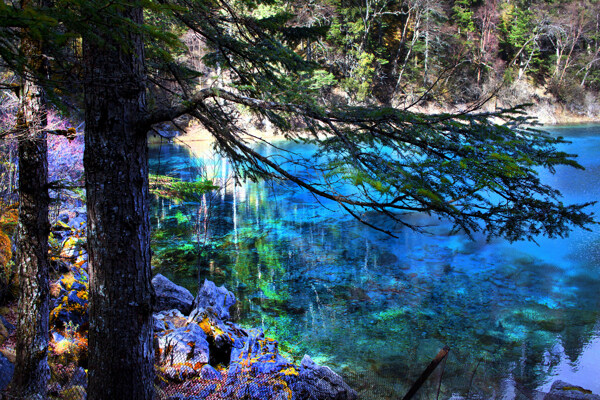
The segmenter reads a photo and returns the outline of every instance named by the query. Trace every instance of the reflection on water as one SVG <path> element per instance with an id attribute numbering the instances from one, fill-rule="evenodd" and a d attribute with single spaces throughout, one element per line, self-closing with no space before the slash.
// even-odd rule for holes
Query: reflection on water
<path id="1" fill-rule="evenodd" d="M 431 225 L 429 236 L 404 229 L 396 239 L 374 231 L 341 212 L 335 204 L 316 201 L 312 196 L 284 183 L 256 183 L 227 181 L 231 169 L 225 161 L 194 158 L 185 147 L 164 144 L 152 146 L 151 170 L 193 180 L 202 168 L 224 189 L 203 199 L 211 213 L 208 231 L 194 223 L 206 209 L 200 203 L 176 204 L 160 199 L 154 203 L 153 234 L 156 269 L 194 291 L 200 279 L 209 278 L 235 292 L 239 300 L 235 314 L 243 324 L 262 326 L 268 335 L 276 337 L 290 358 L 299 359 L 306 353 L 344 375 L 366 400 L 401 397 L 445 343 L 452 349 L 441 375 L 433 376 L 419 394 L 424 398 L 435 398 L 440 381 L 441 399 L 455 395 L 490 398 L 532 397 L 533 390 L 548 390 L 552 382 L 559 378 L 600 393 L 600 373 L 594 355 L 600 354 L 600 236 L 598 230 L 574 232 L 568 239 L 553 240 L 540 238 L 538 244 L 474 241 L 452 233 L 446 223 L 421 215 L 412 215 L 413 222 Z M 566 202 L 580 202 L 600 199 L 600 127 L 561 128 L 559 133 L 573 141 L 566 151 L 579 154 L 586 171 L 560 168 L 555 175 L 545 175 L 543 180 L 562 190 Z M 281 146 L 306 155 L 310 149 L 288 144 Z M 371 222 L 377 223 L 377 215 L 371 215 Z"/>

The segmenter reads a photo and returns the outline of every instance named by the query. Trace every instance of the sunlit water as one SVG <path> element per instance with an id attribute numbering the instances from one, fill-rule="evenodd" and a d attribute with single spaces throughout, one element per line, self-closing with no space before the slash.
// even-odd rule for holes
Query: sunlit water
<path id="1" fill-rule="evenodd" d="M 445 223 L 419 215 L 412 216 L 412 222 L 431 225 L 431 235 L 401 229 L 398 240 L 366 227 L 329 202 L 319 203 L 310 195 L 288 184 L 237 182 L 228 179 L 231 167 L 224 160 L 196 157 L 184 146 L 165 144 L 151 146 L 151 170 L 191 180 L 206 172 L 225 188 L 193 203 L 179 204 L 156 198 L 153 212 L 155 269 L 195 292 L 199 280 L 207 278 L 226 285 L 239 298 L 234 314 L 242 325 L 263 327 L 269 336 L 277 337 L 288 356 L 298 361 L 305 353 L 342 374 L 364 399 L 400 398 L 444 345 L 451 346 L 450 356 L 419 392 L 421 398 L 443 398 L 455 395 L 473 398 L 533 398 L 537 391 L 547 391 L 554 380 L 562 379 L 600 394 L 600 229 L 592 226 L 592 231 L 575 230 L 568 239 L 538 239 L 538 244 L 473 241 L 461 234 L 452 234 Z M 544 174 L 543 180 L 561 190 L 567 203 L 600 200 L 600 126 L 582 126 L 552 129 L 573 142 L 564 150 L 578 154 L 585 171 L 560 167 L 555 175 Z M 282 148 L 307 155 L 312 149 L 281 143 Z M 267 154 L 278 151 L 263 145 L 261 150 Z"/>

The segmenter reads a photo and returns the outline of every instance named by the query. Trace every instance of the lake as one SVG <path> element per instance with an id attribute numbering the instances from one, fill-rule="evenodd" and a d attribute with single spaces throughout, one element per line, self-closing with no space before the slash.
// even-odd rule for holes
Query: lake
<path id="1" fill-rule="evenodd" d="M 239 299 L 232 313 L 241 325 L 262 327 L 267 335 L 277 339 L 286 356 L 298 362 L 304 354 L 340 373 L 363 399 L 396 399 L 403 395 L 444 345 L 451 346 L 450 354 L 419 392 L 420 398 L 460 396 L 474 398 L 532 398 L 536 391 L 547 391 L 554 380 L 561 379 L 600 393 L 600 229 L 576 230 L 566 239 L 537 238 L 537 243 L 473 240 L 461 234 L 452 234 L 447 222 L 417 214 L 409 216 L 411 222 L 429 225 L 429 235 L 401 229 L 396 238 L 377 232 L 344 213 L 335 203 L 321 201 L 287 182 L 236 182 L 231 176 L 231 166 L 224 160 L 204 154 L 197 155 L 184 145 L 165 143 L 151 145 L 151 172 L 171 175 L 187 181 L 209 176 L 221 189 L 190 202 L 178 203 L 155 197 L 152 209 L 154 269 L 194 292 L 205 278 L 226 286 Z M 559 167 L 554 175 L 544 172 L 541 179 L 562 191 L 566 203 L 600 200 L 600 125 L 547 128 L 573 142 L 563 150 L 580 155 L 577 160 L 586 170 Z M 279 141 L 279 150 L 264 144 L 257 146 L 263 154 L 275 155 L 284 150 L 301 155 L 311 154 L 312 148 Z M 311 171 L 294 171 L 309 177 Z M 598 204 L 592 210 L 599 215 Z"/>

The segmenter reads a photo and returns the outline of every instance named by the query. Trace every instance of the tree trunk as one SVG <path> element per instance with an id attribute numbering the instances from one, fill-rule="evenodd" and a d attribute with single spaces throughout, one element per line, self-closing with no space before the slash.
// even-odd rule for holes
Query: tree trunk
<path id="1" fill-rule="evenodd" d="M 97 39 L 84 40 L 85 79 L 85 119 L 86 123 L 84 159 L 88 218 L 88 242 L 90 277 L 89 381 L 88 400 L 125 399 L 153 399 L 152 301 L 153 291 L 151 284 L 148 175 L 148 155 L 146 137 L 135 128 L 145 110 L 145 86 L 143 41 L 140 34 L 131 29 L 117 33 L 98 28 L 98 34 L 107 42 L 101 45 Z M 119 18 L 125 18 L 137 25 L 142 23 L 142 10 L 138 7 L 108 10 Z M 115 21 L 101 15 L 108 26 L 115 26 Z"/>
<path id="2" fill-rule="evenodd" d="M 41 399 L 46 397 L 46 387 L 50 374 L 47 359 L 49 320 L 49 283 L 47 254 L 49 229 L 48 216 L 49 197 L 47 187 L 47 145 L 44 131 L 34 132 L 35 128 L 30 128 L 26 137 L 19 140 L 18 148 L 19 158 L 19 217 L 17 251 L 17 260 L 19 267 L 19 290 L 16 359 L 15 371 L 12 386 L 12 394 L 18 398 Z"/>
<path id="3" fill-rule="evenodd" d="M 15 370 L 11 387 L 11 395 L 20 399 L 45 399 L 47 384 L 50 374 L 47 358 L 49 323 L 49 291 L 48 246 L 49 225 L 48 218 L 49 198 L 47 185 L 48 173 L 46 131 L 47 119 L 44 91 L 33 80 L 22 73 L 19 116 L 17 120 L 19 171 L 19 214 L 17 252 L 17 263 L 19 267 L 19 289 L 16 358 Z M 29 67 L 38 74 L 44 75 L 48 68 L 42 57 L 42 44 L 26 36 L 21 45 L 22 52 L 27 58 Z"/>

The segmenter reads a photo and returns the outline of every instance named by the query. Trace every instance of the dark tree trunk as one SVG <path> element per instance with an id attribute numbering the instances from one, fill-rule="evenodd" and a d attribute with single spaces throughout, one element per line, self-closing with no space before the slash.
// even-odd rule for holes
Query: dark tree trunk
<path id="1" fill-rule="evenodd" d="M 152 303 L 153 290 L 151 284 L 148 175 L 148 155 L 146 137 L 135 128 L 145 110 L 145 90 L 144 57 L 142 37 L 131 29 L 122 32 L 108 31 L 103 26 L 97 33 L 106 41 L 101 45 L 97 39 L 84 40 L 85 82 L 85 151 L 84 158 L 88 219 L 88 242 L 90 277 L 89 379 L 88 400 L 124 399 L 153 399 Z M 142 24 L 142 9 L 130 7 L 123 10 L 107 9 L 119 18 L 127 18 L 135 24 Z M 101 15 L 108 26 L 114 26 L 115 21 Z M 127 28 L 122 24 L 114 29 Z"/>
<path id="2" fill-rule="evenodd" d="M 32 79 L 22 78 L 20 98 L 20 107 L 17 124 L 19 169 L 19 214 L 17 252 L 17 263 L 19 267 L 19 289 L 16 358 L 15 370 L 11 387 L 11 395 L 20 399 L 45 399 L 47 383 L 50 375 L 47 359 L 49 324 L 49 292 L 48 247 L 49 224 L 48 219 L 49 198 L 47 185 L 48 173 L 46 131 L 47 119 L 44 91 Z M 48 68 L 43 60 L 41 43 L 26 37 L 21 44 L 22 52 L 27 58 L 32 70 L 42 75 Z"/>
<path id="3" fill-rule="evenodd" d="M 45 134 L 32 132 L 32 136 L 20 139 L 18 147 L 19 157 L 19 217 L 17 251 L 17 260 L 19 267 L 19 291 L 16 358 L 15 372 L 12 384 L 12 393 L 18 398 L 45 398 L 47 382 L 50 376 L 47 360 L 49 322 L 49 289 L 48 262 L 47 258 L 49 226 L 48 219 L 48 208 L 49 200 L 47 188 L 47 147 Z"/>

